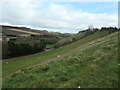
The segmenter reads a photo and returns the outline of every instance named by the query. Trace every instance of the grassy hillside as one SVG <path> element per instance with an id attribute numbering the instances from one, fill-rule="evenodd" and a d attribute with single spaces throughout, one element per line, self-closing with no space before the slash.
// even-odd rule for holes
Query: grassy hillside
<path id="1" fill-rule="evenodd" d="M 91 35 L 97 32 L 101 34 L 100 36 L 102 37 L 108 34 L 109 34 L 110 31 L 108 30 L 103 30 L 105 31 L 99 30 L 95 31 L 97 30 L 92 31 L 90 30 L 85 30 L 83 31 L 82 31 L 76 34 L 72 35 L 69 37 L 64 38 L 60 40 L 56 43 L 54 44 L 54 48 L 56 48 L 67 45 L 68 44 L 72 43 L 79 40 L 89 36 L 90 35 Z"/>
<path id="2" fill-rule="evenodd" d="M 38 64 L 42 62 L 48 61 L 49 59 L 52 60 L 58 56 L 56 55 L 66 55 L 68 52 L 68 54 L 78 47 L 79 47 L 87 43 L 96 39 L 101 38 L 101 36 L 105 36 L 109 34 L 108 33 L 107 31 L 100 31 L 96 32 L 94 34 L 90 35 L 89 36 L 75 42 L 65 46 L 64 47 L 49 51 L 49 52 L 40 53 L 38 54 L 26 57 L 14 58 L 13 60 L 11 59 L 10 61 L 6 61 L 9 63 L 3 62 L 3 77 L 5 77 L 10 74 L 21 69 L 29 66 Z"/>
<path id="3" fill-rule="evenodd" d="M 7 65 L 5 61 L 3 64 L 3 75 L 5 76 L 9 74 L 18 70 L 19 69 L 20 71 L 13 74 L 9 77 L 4 79 L 3 82 L 3 87 L 6 88 L 11 88 L 9 87 L 16 88 L 78 88 L 79 86 L 82 88 L 117 88 L 118 86 L 118 62 L 117 58 L 118 52 L 117 54 L 118 44 L 117 33 L 115 34 L 110 35 L 106 37 L 102 38 L 100 42 L 98 42 L 97 38 L 101 37 L 102 34 L 106 35 L 106 32 L 97 32 L 92 35 L 68 45 L 58 49 L 50 51 L 50 52 L 43 53 L 28 57 L 18 58 L 15 60 L 8 61 Z M 42 70 L 42 69 L 46 67 L 50 69 L 47 72 Z M 54 59 L 54 61 L 49 62 L 45 62 L 46 60 L 50 61 L 49 57 Z M 91 45 L 87 42 L 93 41 L 95 39 L 94 44 Z M 30 65 L 34 66 L 33 67 L 27 68 L 22 68 Z M 59 53 L 60 57 L 56 57 Z M 40 63 L 36 66 L 32 65 L 36 65 L 36 63 Z"/>
<path id="4" fill-rule="evenodd" d="M 101 29 L 93 28 L 93 30 L 88 29 L 81 31 L 80 31 L 76 34 L 72 35 L 69 37 L 64 38 L 60 40 L 56 43 L 54 44 L 54 48 L 56 48 L 67 45 L 68 44 L 72 43 L 86 37 L 96 32 L 107 32 L 104 34 L 108 33 L 109 34 L 116 32 L 118 29 L 115 27 L 109 27 L 105 28 L 107 27 L 102 27 Z M 105 35 L 103 34 L 102 36 L 101 34 L 101 37 Z"/>
<path id="5" fill-rule="evenodd" d="M 79 37 L 79 38 L 83 36 L 85 36 L 86 33 L 84 31 L 83 33 L 79 33 L 66 38 L 59 40 L 60 41 L 56 44 L 61 44 L 65 42 L 71 41 L 71 39 Z"/>

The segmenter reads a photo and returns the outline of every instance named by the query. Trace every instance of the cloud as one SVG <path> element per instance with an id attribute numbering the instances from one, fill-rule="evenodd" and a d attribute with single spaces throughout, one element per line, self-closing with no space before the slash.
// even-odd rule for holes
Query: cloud
<path id="1" fill-rule="evenodd" d="M 2 24 L 20 25 L 29 26 L 35 28 L 42 29 L 46 29 L 50 31 L 68 32 L 75 33 L 79 31 L 87 28 L 89 24 L 90 25 L 93 25 L 94 27 L 111 26 L 117 26 L 117 22 L 118 18 L 117 19 L 117 14 L 110 14 L 104 13 L 98 14 L 94 13 L 90 13 L 83 11 L 80 9 L 76 11 L 70 9 L 69 6 L 62 4 L 51 2 L 34 2 L 30 0 L 29 1 L 27 0 L 22 1 L 20 0 L 11 0 L 8 2 L 3 2 L 2 5 Z"/>

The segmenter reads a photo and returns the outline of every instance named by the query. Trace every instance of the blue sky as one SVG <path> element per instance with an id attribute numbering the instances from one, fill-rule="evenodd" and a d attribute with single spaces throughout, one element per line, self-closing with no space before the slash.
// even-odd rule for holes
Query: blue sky
<path id="1" fill-rule="evenodd" d="M 117 4 L 119 3 L 117 2 L 56 2 L 57 4 L 70 6 L 70 9 L 74 11 L 81 10 L 91 13 L 110 13 L 108 14 L 117 13 L 118 12 L 117 8 L 118 8 Z"/>
<path id="2" fill-rule="evenodd" d="M 48 8 L 48 5 L 53 4 L 51 3 L 62 5 L 68 7 L 69 7 L 69 9 L 73 11 L 77 11 L 81 10 L 91 13 L 103 13 L 114 14 L 118 12 L 118 2 L 44 2 L 42 3 L 43 5 L 42 9 Z M 39 10 L 41 8 L 38 7 L 37 9 Z"/>
<path id="3" fill-rule="evenodd" d="M 117 17 L 118 9 L 117 2 L 38 2 L 34 2 L 30 0 L 18 1 L 10 0 L 9 2 L 1 4 L 3 5 L 2 20 L 1 24 L 8 25 L 12 25 L 27 26 L 33 28 L 42 30 L 42 29 L 50 31 L 54 31 L 66 33 L 66 32 L 71 33 L 76 33 L 81 30 L 87 29 L 89 25 L 93 25 L 96 29 L 97 26 L 99 28 L 103 26 L 109 27 L 107 26 L 113 26 L 113 27 L 117 26 Z"/>

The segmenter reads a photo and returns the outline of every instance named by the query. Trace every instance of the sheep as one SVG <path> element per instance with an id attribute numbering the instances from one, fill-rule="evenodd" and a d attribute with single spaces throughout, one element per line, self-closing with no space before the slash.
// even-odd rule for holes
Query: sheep
<path id="1" fill-rule="evenodd" d="M 94 42 L 91 43 L 94 44 Z"/>
<path id="2" fill-rule="evenodd" d="M 77 87 L 80 88 L 80 86 Z"/>
<path id="3" fill-rule="evenodd" d="M 97 42 L 100 42 L 102 40 L 98 39 Z"/>
<path id="4" fill-rule="evenodd" d="M 5 63 L 8 64 L 8 62 Z"/>
<path id="5" fill-rule="evenodd" d="M 92 43 L 88 43 L 91 45 L 92 45 Z"/>
<path id="6" fill-rule="evenodd" d="M 60 55 L 56 56 L 59 57 L 60 57 Z"/>

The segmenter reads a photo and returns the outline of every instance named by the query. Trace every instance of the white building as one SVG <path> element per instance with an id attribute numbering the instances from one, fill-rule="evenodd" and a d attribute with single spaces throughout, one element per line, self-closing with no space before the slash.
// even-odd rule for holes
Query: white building
<path id="1" fill-rule="evenodd" d="M 89 25 L 88 28 L 89 29 L 92 31 L 93 31 L 93 26 L 91 25 Z"/>

